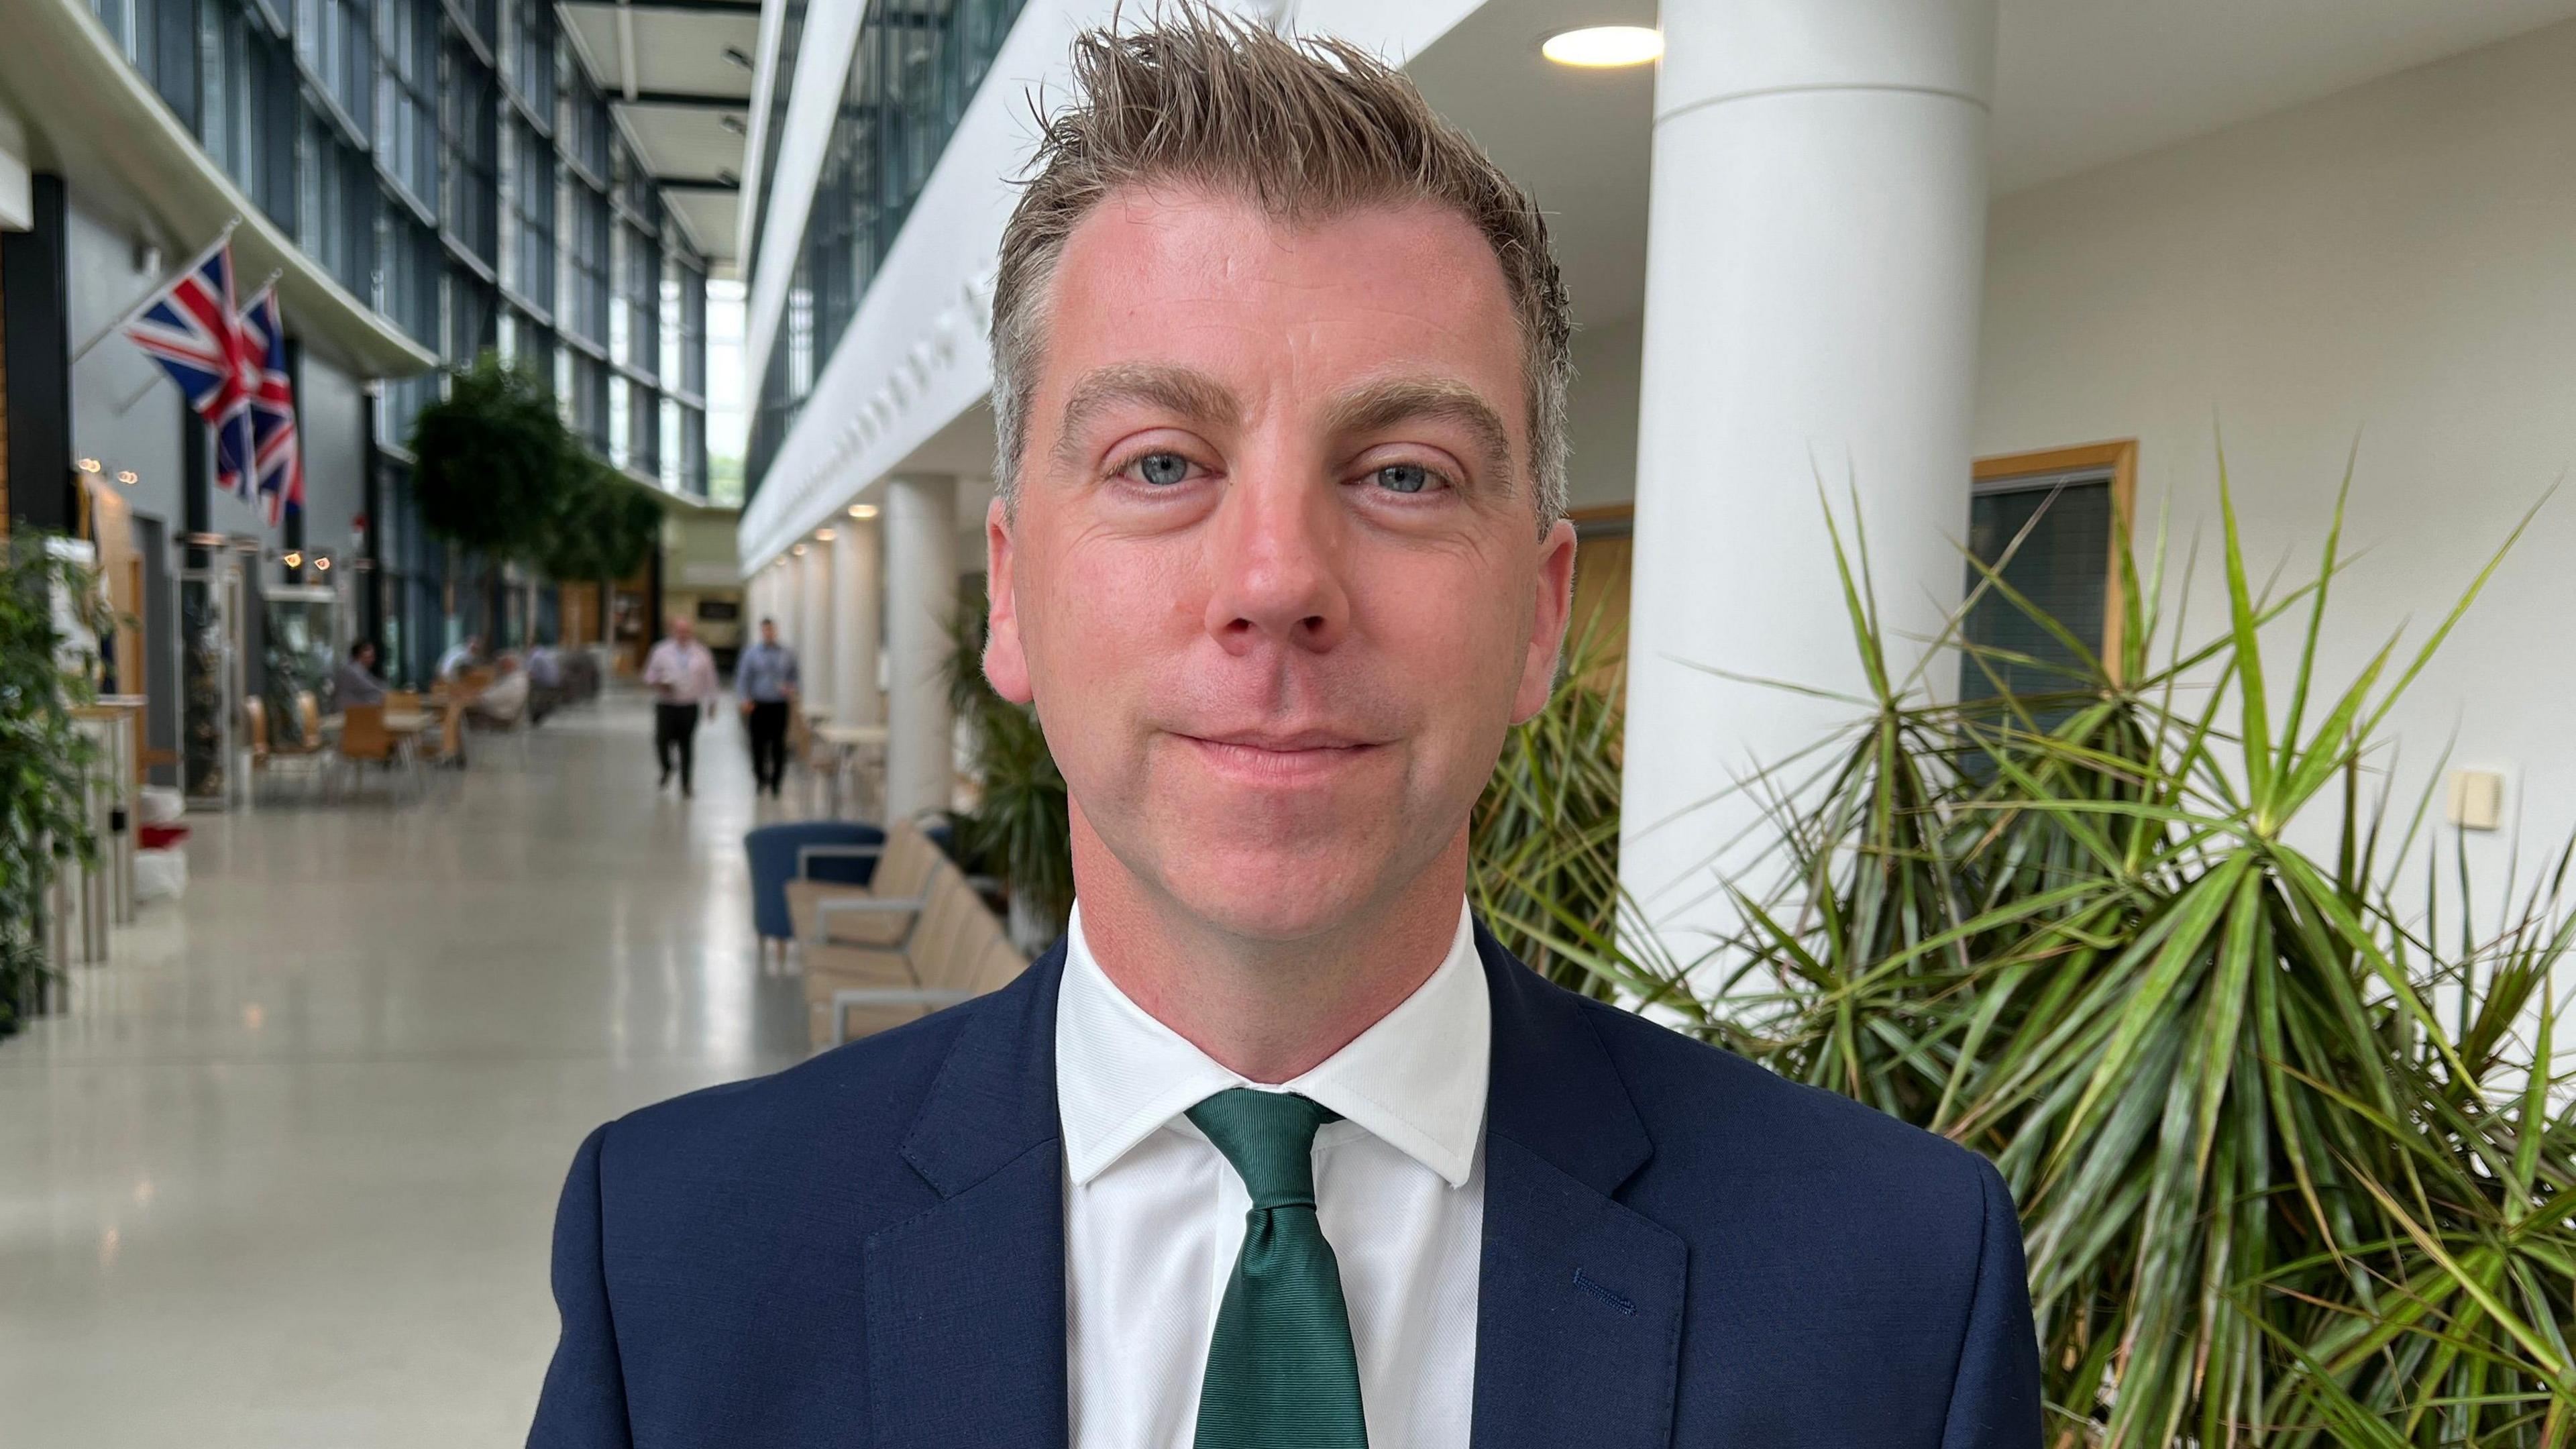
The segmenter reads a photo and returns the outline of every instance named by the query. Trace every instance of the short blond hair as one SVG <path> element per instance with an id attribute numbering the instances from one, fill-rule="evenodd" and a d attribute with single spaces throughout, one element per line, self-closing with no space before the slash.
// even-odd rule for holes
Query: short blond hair
<path id="1" fill-rule="evenodd" d="M 1012 498 L 1026 444 L 1027 406 L 1040 358 L 1047 286 L 1070 233 L 1111 191 L 1174 182 L 1242 196 L 1283 222 L 1321 221 L 1361 206 L 1426 201 L 1452 209 L 1478 229 L 1500 266 L 1522 341 L 1534 501 L 1543 528 L 1565 508 L 1566 399 L 1572 376 L 1569 309 L 1540 208 L 1472 140 L 1434 111 L 1407 77 L 1351 44 L 1329 38 L 1288 38 L 1196 3 L 1165 11 L 1141 27 L 1089 29 L 1073 45 L 1074 103 L 1045 120 L 1028 180 L 1004 232 L 993 304 L 993 403 L 998 435 L 997 482 Z"/>

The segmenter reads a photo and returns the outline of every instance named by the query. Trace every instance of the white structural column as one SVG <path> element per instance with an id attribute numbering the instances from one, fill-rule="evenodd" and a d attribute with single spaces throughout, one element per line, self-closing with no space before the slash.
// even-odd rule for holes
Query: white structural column
<path id="1" fill-rule="evenodd" d="M 835 625 L 833 614 L 831 545 L 823 541 L 809 543 L 799 559 L 802 573 L 799 609 L 803 619 L 797 651 L 803 704 L 829 709 L 833 700 L 832 673 Z"/>
<path id="2" fill-rule="evenodd" d="M 834 619 L 834 655 L 831 674 L 833 719 L 840 723 L 871 724 L 884 719 L 884 704 L 879 686 L 878 654 L 880 633 L 877 528 L 873 521 L 846 519 L 837 525 L 833 553 Z"/>
<path id="3" fill-rule="evenodd" d="M 777 575 L 777 610 L 782 642 L 792 649 L 801 650 L 804 646 L 803 592 L 802 587 L 802 559 L 791 552 L 778 557 L 774 565 Z"/>
<path id="4" fill-rule="evenodd" d="M 889 820 L 907 819 L 922 811 L 948 807 L 953 791 L 951 716 L 943 668 L 949 649 L 949 627 L 957 592 L 955 478 L 944 475 L 903 475 L 888 479 L 882 516 L 886 591 L 887 715 L 888 730 L 886 812 Z"/>
<path id="5" fill-rule="evenodd" d="M 1854 713 L 1854 707 L 1715 676 L 1702 667 L 1865 694 L 1822 509 L 1829 502 L 1847 539 L 1865 523 L 1878 600 L 1900 653 L 1960 599 L 1968 508 L 1973 393 L 1987 195 L 1986 142 L 1996 0 L 1663 0 L 1664 58 L 1657 82 L 1641 381 L 1620 875 L 1666 949 L 1693 960 L 1729 918 L 1721 873 L 1748 870 L 1760 837 L 1728 849 L 1757 807 L 1729 786 L 1779 764 Z"/>

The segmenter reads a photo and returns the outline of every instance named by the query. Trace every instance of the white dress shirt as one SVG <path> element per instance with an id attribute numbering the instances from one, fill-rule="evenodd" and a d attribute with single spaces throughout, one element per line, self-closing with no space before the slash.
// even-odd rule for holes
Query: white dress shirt
<path id="1" fill-rule="evenodd" d="M 1237 1172 L 1183 1113 L 1219 1090 L 1252 1085 L 1138 1007 L 1102 970 L 1087 946 L 1077 906 L 1071 925 L 1056 1019 L 1057 1082 L 1065 1152 L 1068 1377 L 1073 1449 L 1191 1449 L 1211 1332 L 1243 1239 L 1250 1199 Z M 1482 1143 L 1490 1050 L 1490 1002 L 1464 904 L 1450 952 L 1418 990 L 1325 1062 L 1275 1089 L 1303 1094 L 1345 1118 L 1321 1128 L 1314 1150 L 1319 1221 L 1341 1267 L 1371 1449 L 1466 1449 L 1471 1421 L 1484 1188 Z"/>
<path id="2" fill-rule="evenodd" d="M 684 645 L 676 638 L 664 638 L 650 651 L 642 677 L 644 683 L 655 688 L 660 702 L 677 705 L 696 704 L 711 699 L 719 688 L 711 651 L 694 638 Z"/>

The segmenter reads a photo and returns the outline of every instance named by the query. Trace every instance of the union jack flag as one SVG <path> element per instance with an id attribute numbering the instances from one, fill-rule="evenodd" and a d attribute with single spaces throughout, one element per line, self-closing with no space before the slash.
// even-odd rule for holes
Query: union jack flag
<path id="1" fill-rule="evenodd" d="M 218 485 L 249 502 L 256 482 L 252 397 L 260 385 L 260 358 L 248 347 L 235 305 L 228 230 L 146 303 L 123 325 L 125 334 L 166 370 L 189 404 L 215 431 Z"/>
<path id="2" fill-rule="evenodd" d="M 258 383 L 250 401 L 255 450 L 256 493 L 268 523 L 274 527 L 287 511 L 302 511 L 303 480 L 292 383 L 288 370 L 285 333 L 274 284 L 266 287 L 241 311 L 243 344 L 259 361 Z"/>

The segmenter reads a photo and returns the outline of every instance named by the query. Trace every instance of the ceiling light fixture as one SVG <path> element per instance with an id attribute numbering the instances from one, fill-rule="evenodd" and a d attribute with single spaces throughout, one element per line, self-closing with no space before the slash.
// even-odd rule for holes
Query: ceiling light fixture
<path id="1" fill-rule="evenodd" d="M 725 59 L 748 72 L 755 68 L 752 57 L 738 46 L 727 45 L 723 48 L 722 53 Z"/>
<path id="2" fill-rule="evenodd" d="M 132 470 L 121 470 L 115 475 L 118 482 L 123 485 L 131 486 L 139 482 L 137 473 Z"/>
<path id="3" fill-rule="evenodd" d="M 868 519 L 876 517 L 878 510 L 874 504 L 860 503 L 851 505 L 847 510 L 848 516 L 854 519 Z"/>
<path id="4" fill-rule="evenodd" d="M 327 557 L 316 557 L 313 561 L 313 567 L 318 571 L 328 571 L 332 565 L 332 561 Z"/>
<path id="5" fill-rule="evenodd" d="M 289 569 L 300 568 L 303 562 L 303 557 L 301 553 L 291 551 L 284 554 L 281 561 Z"/>
<path id="6" fill-rule="evenodd" d="M 747 135 L 747 127 L 742 117 L 727 113 L 719 116 L 719 124 L 725 131 L 738 136 Z"/>
<path id="7" fill-rule="evenodd" d="M 98 474 L 101 470 L 102 466 L 98 459 L 91 457 L 85 457 L 78 460 L 75 466 L 80 471 L 91 474 Z"/>
<path id="8" fill-rule="evenodd" d="M 814 540 L 819 543 L 831 543 L 837 536 L 834 530 L 827 527 L 817 529 L 813 536 Z"/>
<path id="9" fill-rule="evenodd" d="M 1665 44 L 1659 30 L 1642 26 L 1612 25 L 1574 29 L 1552 35 L 1542 43 L 1541 52 L 1547 60 L 1563 65 L 1586 68 L 1616 68 L 1653 62 L 1662 56 Z"/>

